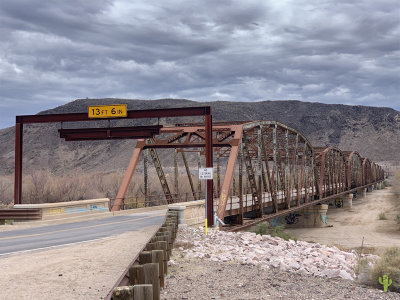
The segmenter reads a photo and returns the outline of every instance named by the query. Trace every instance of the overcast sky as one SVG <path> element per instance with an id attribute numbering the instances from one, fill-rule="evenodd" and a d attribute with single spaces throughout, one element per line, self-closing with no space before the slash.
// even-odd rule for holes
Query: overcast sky
<path id="1" fill-rule="evenodd" d="M 203 101 L 212 100 L 254 101 L 288 99 L 317 102 L 391 107 L 400 110 L 400 5 L 398 0 L 371 0 L 325 1 L 297 0 L 289 1 L 261 0 L 145 1 L 123 0 L 0 0 L 0 128 L 13 125 L 17 114 L 32 114 L 79 98 L 110 97 L 153 99 L 172 97 Z"/>

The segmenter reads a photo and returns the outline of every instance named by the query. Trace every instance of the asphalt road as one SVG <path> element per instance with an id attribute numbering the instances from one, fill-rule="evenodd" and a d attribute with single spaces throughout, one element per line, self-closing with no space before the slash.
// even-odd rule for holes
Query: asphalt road
<path id="1" fill-rule="evenodd" d="M 80 222 L 51 225 L 20 230 L 15 230 L 0 232 L 0 256 L 23 252 L 67 245 L 100 239 L 115 235 L 121 234 L 130 231 L 136 231 L 149 226 L 156 225 L 161 225 L 165 216 L 165 211 L 158 210 L 154 212 L 140 213 L 128 215 L 121 215 L 106 218 Z"/>

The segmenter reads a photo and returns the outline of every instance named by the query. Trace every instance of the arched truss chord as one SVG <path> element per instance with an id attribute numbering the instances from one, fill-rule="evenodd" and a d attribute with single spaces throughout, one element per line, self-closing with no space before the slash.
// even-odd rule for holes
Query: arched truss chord
<path id="1" fill-rule="evenodd" d="M 317 192 L 319 196 L 319 199 L 325 198 L 325 197 L 345 191 L 347 189 L 346 178 L 346 158 L 344 153 L 340 149 L 332 147 L 322 148 L 314 148 L 315 154 L 315 162 L 316 166 L 315 170 L 316 174 Z"/>
<path id="2" fill-rule="evenodd" d="M 360 155 L 357 151 L 344 151 L 343 153 L 345 154 L 346 160 L 346 165 L 347 163 L 346 169 L 347 185 L 348 189 L 352 189 L 363 185 L 363 176 L 362 159 Z"/>
<path id="3" fill-rule="evenodd" d="M 373 182 L 372 178 L 373 176 L 372 172 L 372 168 L 373 166 L 371 161 L 367 158 L 363 158 L 362 161 L 362 165 L 363 183 L 365 185 Z"/>
<path id="4" fill-rule="evenodd" d="M 242 181 L 246 187 L 245 189 L 246 201 L 243 200 L 243 193 L 239 192 L 239 209 L 241 214 L 251 211 L 255 211 L 258 217 L 262 216 L 264 208 L 272 207 L 274 212 L 307 202 L 313 199 L 315 185 L 313 148 L 307 138 L 300 132 L 286 125 L 276 121 L 256 121 L 242 124 L 240 139 L 236 141 L 238 144 L 237 149 L 239 153 L 232 147 L 219 200 L 217 214 L 220 219 L 224 217 L 231 189 L 231 183 L 235 176 L 239 176 L 239 188 Z M 236 161 L 240 172 L 235 172 Z M 251 195 L 250 204 L 247 198 L 247 194 Z"/>
<path id="5" fill-rule="evenodd" d="M 213 123 L 212 144 L 217 164 L 214 188 L 214 194 L 217 201 L 217 214 L 220 219 L 230 218 L 231 222 L 243 223 L 243 216 L 261 217 L 265 214 L 277 215 L 300 208 L 355 188 L 363 186 L 365 182 L 372 182 L 384 179 L 380 167 L 363 160 L 357 151 L 346 152 L 334 147 L 313 148 L 309 140 L 300 132 L 286 125 L 276 121 L 256 121 L 250 122 Z M 173 197 L 162 169 L 157 153 L 158 149 L 175 149 L 175 167 L 178 154 L 181 152 L 194 200 L 199 199 L 201 187 L 196 190 L 184 152 L 197 152 L 202 155 L 205 144 L 204 124 L 177 124 L 173 125 L 164 125 L 160 130 L 160 134 L 151 138 L 138 140 L 131 162 L 135 167 L 143 150 L 149 152 L 157 171 L 168 204 L 181 200 Z M 116 199 L 124 199 L 126 190 L 120 189 Z M 175 178 L 175 192 L 178 185 Z M 224 176 L 219 174 L 224 171 Z"/>

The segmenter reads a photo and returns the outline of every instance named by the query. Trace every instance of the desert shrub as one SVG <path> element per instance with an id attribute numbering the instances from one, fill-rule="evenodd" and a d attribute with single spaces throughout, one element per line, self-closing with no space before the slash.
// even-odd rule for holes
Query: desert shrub
<path id="1" fill-rule="evenodd" d="M 105 197 L 108 198 L 115 198 L 117 194 L 124 175 L 121 173 L 104 173 L 100 172 L 84 173 L 81 171 L 77 171 L 62 175 L 56 175 L 44 170 L 38 170 L 23 176 L 23 203 L 38 203 L 61 202 Z M 128 188 L 126 195 L 126 203 L 132 207 L 139 207 L 166 204 L 164 200 L 163 192 L 157 176 L 155 170 L 149 170 L 148 183 L 150 202 L 144 204 L 144 198 L 143 175 L 139 173 L 135 175 Z M 6 206 L 13 202 L 13 178 L 9 176 L 0 176 L 0 206 Z M 173 196 L 179 201 L 189 201 L 194 200 L 186 174 L 179 174 L 179 187 L 180 197 Z M 174 181 L 173 176 L 166 176 L 172 193 L 174 193 Z"/>
<path id="2" fill-rule="evenodd" d="M 13 183 L 11 177 L 3 176 L 1 176 L 0 179 L 0 206 L 4 206 L 5 207 L 9 206 L 12 203 L 13 199 L 12 192 L 13 187 Z"/>
<path id="3" fill-rule="evenodd" d="M 370 284 L 381 289 L 382 289 L 382 285 L 379 282 L 379 277 L 382 277 L 384 275 L 388 275 L 391 280 L 392 278 L 392 284 L 389 288 L 388 291 L 400 292 L 400 247 L 392 247 L 385 250 L 383 255 L 371 270 L 370 279 Z"/>
<path id="4" fill-rule="evenodd" d="M 399 225 L 400 223 L 400 214 L 399 214 L 396 216 L 396 220 Z"/>
<path id="5" fill-rule="evenodd" d="M 294 237 L 293 237 L 288 233 L 283 230 L 285 229 L 284 225 L 278 225 L 274 226 L 269 223 L 270 222 L 264 222 L 266 223 L 261 223 L 257 225 L 253 232 L 260 235 L 269 235 L 273 237 L 279 237 L 287 241 L 291 239 L 296 241 L 298 240 Z"/>
<path id="6" fill-rule="evenodd" d="M 381 212 L 379 215 L 379 220 L 387 220 L 387 218 L 385 214 L 386 213 Z"/>
<path id="7" fill-rule="evenodd" d="M 394 176 L 393 176 L 391 184 L 393 192 L 397 195 L 400 195 L 400 169 L 396 171 Z"/>

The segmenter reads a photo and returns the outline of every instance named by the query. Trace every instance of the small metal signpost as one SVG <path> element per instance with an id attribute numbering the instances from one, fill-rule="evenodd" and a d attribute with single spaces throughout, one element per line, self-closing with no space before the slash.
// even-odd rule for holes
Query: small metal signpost
<path id="1" fill-rule="evenodd" d="M 213 168 L 199 168 L 199 179 L 202 180 L 206 180 L 205 189 L 205 233 L 206 235 L 208 231 L 207 216 L 207 203 L 208 199 L 207 190 L 207 180 L 212 180 L 213 178 Z"/>

